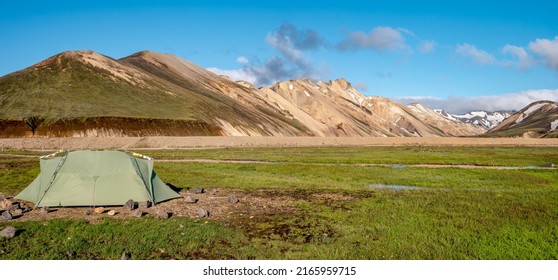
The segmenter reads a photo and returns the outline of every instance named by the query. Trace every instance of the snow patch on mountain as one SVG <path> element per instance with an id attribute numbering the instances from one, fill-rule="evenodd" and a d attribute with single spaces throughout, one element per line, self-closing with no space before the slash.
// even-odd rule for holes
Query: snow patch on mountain
<path id="1" fill-rule="evenodd" d="M 531 106 L 520 115 L 517 119 L 515 123 L 517 124 L 521 123 L 524 119 L 528 117 L 534 112 L 538 110 L 542 107 L 549 104 L 550 103 L 540 102 L 542 103 L 538 103 Z"/>
<path id="2" fill-rule="evenodd" d="M 498 111 L 494 112 L 478 111 L 474 111 L 464 114 L 459 115 L 455 114 L 451 114 L 441 109 L 434 109 L 435 112 L 444 117 L 450 120 L 465 123 L 469 123 L 489 129 L 493 128 L 499 124 L 504 120 L 513 114 L 513 111 Z"/>

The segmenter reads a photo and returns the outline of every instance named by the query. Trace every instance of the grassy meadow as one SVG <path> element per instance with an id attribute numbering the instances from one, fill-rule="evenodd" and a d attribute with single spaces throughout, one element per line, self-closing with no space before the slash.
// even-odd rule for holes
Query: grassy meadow
<path id="1" fill-rule="evenodd" d="M 195 187 L 229 189 L 242 193 L 265 192 L 271 203 L 276 196 L 289 197 L 294 209 L 288 213 L 271 213 L 250 218 L 234 214 L 224 221 L 175 217 L 165 220 L 151 218 L 127 219 L 104 218 L 94 223 L 79 219 L 56 219 L 37 221 L 14 221 L 0 223 L 0 229 L 10 224 L 18 229 L 18 235 L 11 239 L 0 239 L 0 259 L 119 259 L 123 251 L 130 251 L 134 259 L 534 259 L 558 259 L 558 169 L 532 168 L 558 162 L 558 153 L 554 147 L 418 147 L 351 147 L 152 150 L 137 151 L 160 160 L 154 164 L 156 172 L 165 181 L 179 187 Z M 25 151 L 2 151 L 0 158 L 0 193 L 15 195 L 32 181 L 39 172 L 38 159 L 15 156 L 38 153 Z M 408 189 L 389 188 L 392 185 L 416 187 Z M 491 168 L 461 168 L 462 165 Z M 219 160 L 190 162 L 185 160 Z"/>

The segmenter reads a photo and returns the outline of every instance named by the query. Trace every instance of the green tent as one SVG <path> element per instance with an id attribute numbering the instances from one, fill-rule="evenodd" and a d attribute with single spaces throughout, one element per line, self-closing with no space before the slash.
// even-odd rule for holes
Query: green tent
<path id="1" fill-rule="evenodd" d="M 40 174 L 32 183 L 16 196 L 16 198 L 32 202 L 38 207 L 48 206 L 52 207 L 63 206 L 100 206 L 123 205 L 130 199 L 137 201 L 149 201 L 154 204 L 180 196 L 161 181 L 153 170 L 154 159 L 138 154 L 120 151 L 69 151 L 71 152 L 57 153 L 40 158 Z"/>

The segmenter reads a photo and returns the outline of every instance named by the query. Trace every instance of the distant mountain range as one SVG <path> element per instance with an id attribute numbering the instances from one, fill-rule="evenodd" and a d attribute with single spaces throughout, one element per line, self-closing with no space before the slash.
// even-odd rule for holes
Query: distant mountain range
<path id="1" fill-rule="evenodd" d="M 325 82 L 315 82 L 305 79 L 280 82 L 270 87 L 258 87 L 243 81 L 231 81 L 226 77 L 217 75 L 177 56 L 147 51 L 142 51 L 121 59 L 115 59 L 90 51 L 70 51 L 56 55 L 23 70 L 0 77 L 0 137 L 45 136 L 157 136 L 164 135 L 177 136 L 200 135 L 263 136 L 468 136 L 481 135 L 507 115 L 503 111 L 491 115 L 478 112 L 470 115 L 457 116 L 427 108 L 419 104 L 404 105 L 383 97 L 368 97 L 363 95 L 344 79 Z"/>
<path id="2" fill-rule="evenodd" d="M 494 112 L 480 111 L 474 111 L 461 115 L 451 114 L 441 109 L 435 109 L 434 111 L 444 117 L 451 120 L 469 123 L 489 129 L 493 128 L 499 124 L 505 119 L 511 116 L 516 111 L 498 111 Z"/>

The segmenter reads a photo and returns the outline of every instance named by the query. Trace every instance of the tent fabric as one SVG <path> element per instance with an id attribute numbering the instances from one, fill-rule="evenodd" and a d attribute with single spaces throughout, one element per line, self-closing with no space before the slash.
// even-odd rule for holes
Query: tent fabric
<path id="1" fill-rule="evenodd" d="M 137 201 L 150 201 L 154 204 L 181 196 L 168 187 L 156 174 L 153 170 L 154 161 L 148 158 L 144 159 L 122 151 L 71 151 L 62 156 L 49 158 L 41 158 L 40 163 L 41 172 L 35 180 L 16 197 L 17 198 L 35 203 L 36 207 L 79 206 L 104 206 L 123 205 L 130 199 Z"/>

